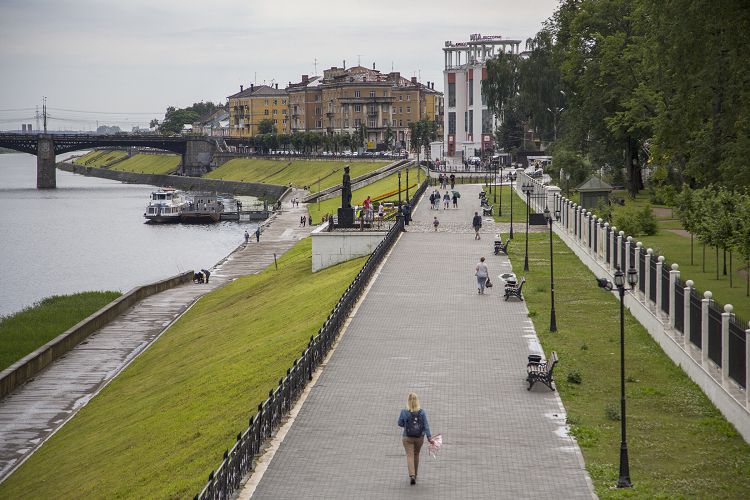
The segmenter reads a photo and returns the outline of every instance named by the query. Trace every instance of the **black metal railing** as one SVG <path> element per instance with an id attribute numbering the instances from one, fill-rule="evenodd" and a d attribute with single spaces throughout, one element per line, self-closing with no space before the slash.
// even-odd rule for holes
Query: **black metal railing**
<path id="1" fill-rule="evenodd" d="M 690 326 L 690 341 L 700 349 L 702 346 L 702 301 L 694 287 L 691 291 L 689 299 L 690 301 L 690 312 L 689 316 Z"/>
<path id="2" fill-rule="evenodd" d="M 202 500 L 226 499 L 239 489 L 241 480 L 251 469 L 253 461 L 258 454 L 265 439 L 269 438 L 285 414 L 291 409 L 315 371 L 332 347 L 352 309 L 364 291 L 372 275 L 403 230 L 403 220 L 399 218 L 369 257 L 360 271 L 341 297 L 316 335 L 311 337 L 307 347 L 281 380 L 276 388 L 270 391 L 267 399 L 258 405 L 257 412 L 249 420 L 249 424 L 246 430 L 238 434 L 236 442 L 232 448 L 224 452 L 222 461 L 217 469 L 209 474 L 207 484 L 195 498 Z M 415 192 L 413 198 L 418 200 L 428 185 L 426 180 Z"/>
<path id="3" fill-rule="evenodd" d="M 712 301 L 709 305 L 708 310 L 708 358 L 721 367 L 722 355 L 721 323 L 722 321 L 720 310 L 717 309 Z"/>
<path id="4" fill-rule="evenodd" d="M 645 280 L 646 272 L 646 251 L 642 247 L 638 253 L 638 268 L 639 276 L 638 285 L 641 292 L 645 294 L 646 288 L 646 278 Z"/>
<path id="5" fill-rule="evenodd" d="M 734 379 L 741 387 L 746 388 L 746 336 L 745 332 L 738 323 L 730 320 L 729 325 L 728 351 L 729 359 L 729 363 L 728 370 L 730 378 Z"/>
<path id="6" fill-rule="evenodd" d="M 674 305 L 675 317 L 675 327 L 680 333 L 684 333 L 684 284 L 678 279 L 675 285 Z"/>
<path id="7" fill-rule="evenodd" d="M 661 304 L 661 308 L 663 312 L 668 314 L 670 310 L 670 284 L 671 270 L 669 266 L 662 266 L 661 287 L 662 287 L 661 294 L 662 301 Z"/>
<path id="8" fill-rule="evenodd" d="M 657 280 L 658 276 L 657 271 L 658 270 L 657 263 L 657 258 L 656 260 L 653 255 L 649 265 L 650 266 L 649 283 L 649 299 L 654 303 L 656 303 L 657 295 Z"/>

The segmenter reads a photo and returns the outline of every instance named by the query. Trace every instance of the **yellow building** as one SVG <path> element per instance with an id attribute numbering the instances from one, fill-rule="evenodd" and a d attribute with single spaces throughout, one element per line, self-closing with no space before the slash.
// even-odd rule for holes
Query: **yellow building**
<path id="1" fill-rule="evenodd" d="M 272 119 L 277 133 L 284 133 L 289 131 L 289 111 L 288 94 L 286 90 L 278 88 L 278 83 L 273 87 L 265 85 L 256 86 L 252 84 L 249 88 L 240 87 L 240 92 L 228 97 L 229 105 L 229 137 L 249 137 L 257 135 L 259 131 L 258 126 L 262 119 Z"/>

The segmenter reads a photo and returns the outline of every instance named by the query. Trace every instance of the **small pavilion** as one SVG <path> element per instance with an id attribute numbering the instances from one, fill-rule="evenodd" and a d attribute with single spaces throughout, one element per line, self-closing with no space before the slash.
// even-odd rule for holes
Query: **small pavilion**
<path id="1" fill-rule="evenodd" d="M 580 205 L 585 208 L 591 210 L 602 204 L 606 207 L 609 203 L 609 194 L 613 191 L 613 187 L 600 179 L 600 177 L 592 176 L 581 184 L 576 188 L 580 195 Z"/>

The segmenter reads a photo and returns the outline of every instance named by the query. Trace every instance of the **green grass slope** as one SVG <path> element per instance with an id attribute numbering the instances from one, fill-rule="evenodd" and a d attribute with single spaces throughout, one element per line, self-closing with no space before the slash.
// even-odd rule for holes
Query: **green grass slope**
<path id="1" fill-rule="evenodd" d="M 0 318 L 0 371 L 37 349 L 120 296 L 120 292 L 85 292 L 71 295 L 48 297 L 30 307 L 16 313 Z"/>
<path id="2" fill-rule="evenodd" d="M 258 404 L 264 400 L 325 320 L 330 311 L 363 264 L 365 258 L 357 259 L 311 274 L 311 240 L 307 237 L 279 260 L 279 271 L 271 267 L 258 275 L 241 278 L 207 295 L 192 307 L 182 318 L 59 431 L 13 475 L 0 485 L 0 498 L 192 498 L 203 486 L 209 474 L 220 462 L 223 451 L 233 445 L 237 433 L 245 429 Z"/>
<path id="3" fill-rule="evenodd" d="M 620 433 L 619 408 L 619 304 L 614 295 L 597 288 L 593 275 L 556 236 L 554 244 L 555 294 L 558 333 L 548 333 L 550 313 L 549 234 L 531 234 L 529 241 L 529 272 L 523 273 L 524 234 L 519 230 L 509 251 L 514 268 L 528 279 L 524 292 L 531 317 L 546 353 L 557 351 L 561 359 L 555 370 L 556 383 L 567 412 L 568 422 L 582 449 L 586 464 L 600 498 L 746 498 L 750 487 L 750 447 L 694 383 L 670 360 L 642 326 L 626 310 L 626 368 L 627 426 L 631 477 L 634 489 L 614 489 L 618 475 Z"/>
<path id="4" fill-rule="evenodd" d="M 154 155 L 152 154 L 137 154 L 112 166 L 111 170 L 125 171 L 150 174 L 169 174 L 175 172 L 180 163 L 181 159 L 179 155 L 165 154 Z"/>
<path id="5" fill-rule="evenodd" d="M 319 177 L 321 190 L 341 183 L 343 175 L 343 166 L 350 164 L 350 177 L 354 178 L 382 167 L 389 163 L 384 161 L 362 162 L 350 162 L 343 160 L 332 161 L 316 160 L 281 159 L 277 160 L 248 158 L 238 158 L 229 161 L 206 175 L 205 177 L 219 179 L 249 182 L 258 182 L 279 185 L 287 185 L 291 183 L 294 187 L 310 186 L 310 191 L 317 191 Z"/>
<path id="6" fill-rule="evenodd" d="M 75 159 L 73 163 L 93 167 L 103 167 L 119 159 L 127 156 L 127 152 L 116 150 L 96 150 L 85 154 L 79 158 Z"/>

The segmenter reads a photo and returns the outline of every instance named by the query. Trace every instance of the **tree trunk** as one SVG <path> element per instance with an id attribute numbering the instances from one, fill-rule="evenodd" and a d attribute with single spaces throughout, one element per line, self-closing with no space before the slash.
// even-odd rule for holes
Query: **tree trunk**
<path id="1" fill-rule="evenodd" d="M 727 274 L 727 251 L 725 247 L 723 250 L 723 275 L 726 276 Z"/>

